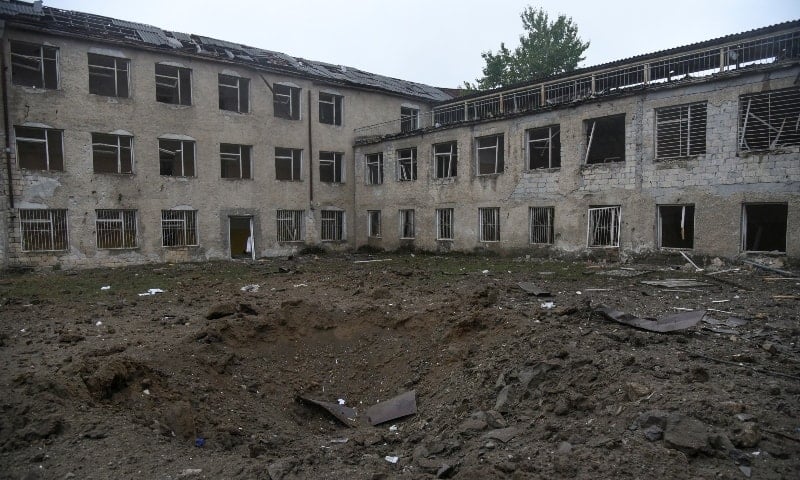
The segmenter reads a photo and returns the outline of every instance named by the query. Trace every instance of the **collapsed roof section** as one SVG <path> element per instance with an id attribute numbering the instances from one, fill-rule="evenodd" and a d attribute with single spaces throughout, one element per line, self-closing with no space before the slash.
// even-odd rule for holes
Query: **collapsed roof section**
<path id="1" fill-rule="evenodd" d="M 16 27 L 106 42 L 121 43 L 136 47 L 152 49 L 163 49 L 173 54 L 197 56 L 243 64 L 256 69 L 313 79 L 318 81 L 362 89 L 377 90 L 428 101 L 443 101 L 452 98 L 448 92 L 431 86 L 375 74 L 354 68 L 309 60 L 281 53 L 197 35 L 163 30 L 158 27 L 86 13 L 42 6 L 41 2 L 28 3 L 15 0 L 2 0 L 0 4 L 0 18 L 10 21 Z"/>

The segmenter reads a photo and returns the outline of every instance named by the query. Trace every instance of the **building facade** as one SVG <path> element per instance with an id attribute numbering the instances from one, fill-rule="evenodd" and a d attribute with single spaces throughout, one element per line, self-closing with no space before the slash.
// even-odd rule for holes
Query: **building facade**
<path id="1" fill-rule="evenodd" d="M 91 266 L 285 255 L 311 245 L 342 251 L 365 245 L 387 249 L 408 247 L 434 251 L 579 252 L 612 249 L 624 254 L 673 249 L 730 257 L 758 251 L 800 258 L 800 22 L 792 22 L 590 68 L 528 84 L 455 98 L 445 90 L 204 37 L 28 3 L 0 2 L 3 25 L 5 156 L 0 181 L 0 256 L 4 266 Z"/>

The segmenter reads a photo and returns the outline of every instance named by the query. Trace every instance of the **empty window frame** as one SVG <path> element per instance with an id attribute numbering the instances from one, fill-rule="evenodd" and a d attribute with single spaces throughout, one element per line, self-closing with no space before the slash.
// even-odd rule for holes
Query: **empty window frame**
<path id="1" fill-rule="evenodd" d="M 587 242 L 589 247 L 619 247 L 619 243 L 621 219 L 621 206 L 608 206 L 606 207 L 593 207 L 588 209 L 588 215 Z"/>
<path id="2" fill-rule="evenodd" d="M 437 144 L 433 145 L 434 155 L 434 174 L 437 179 L 456 177 L 457 175 L 458 151 L 456 142 L 449 142 L 445 143 Z"/>
<path id="3" fill-rule="evenodd" d="M 533 129 L 527 131 L 528 169 L 532 170 L 537 169 L 556 168 L 560 168 L 561 164 L 560 141 L 560 127 L 557 125 Z"/>
<path id="4" fill-rule="evenodd" d="M 59 130 L 18 126 L 14 126 L 16 141 L 17 158 L 20 168 L 35 170 L 64 171 L 63 142 L 63 133 Z"/>
<path id="5" fill-rule="evenodd" d="M 19 210 L 20 218 L 20 228 L 22 244 L 22 250 L 27 252 L 48 251 L 62 251 L 68 249 L 68 235 L 66 210 L 60 209 L 23 209 Z"/>
<path id="6" fill-rule="evenodd" d="M 236 179 L 252 179 L 251 153 L 251 146 L 234 144 L 228 144 L 222 143 L 220 147 L 221 178 Z"/>
<path id="7" fill-rule="evenodd" d="M 137 247 L 137 231 L 136 210 L 103 209 L 101 210 L 96 210 L 96 230 L 97 248 L 102 249 L 132 249 Z"/>
<path id="8" fill-rule="evenodd" d="M 625 114 L 593 119 L 585 121 L 587 140 L 587 148 L 585 158 L 585 164 L 592 164 L 616 162 L 621 162 L 625 160 Z"/>
<path id="9" fill-rule="evenodd" d="M 102 173 L 133 174 L 133 150 L 132 145 L 133 137 L 124 135 L 97 133 L 91 133 L 93 169 L 94 173 Z"/>
<path id="10" fill-rule="evenodd" d="M 368 233 L 368 237 L 375 238 L 379 238 L 382 236 L 381 219 L 381 210 L 367 210 L 367 219 L 368 223 L 367 227 Z"/>
<path id="11" fill-rule="evenodd" d="M 490 208 L 479 208 L 479 238 L 481 242 L 500 242 L 500 209 L 495 207 Z"/>
<path id="12" fill-rule="evenodd" d="M 162 246 L 167 247 L 194 246 L 198 245 L 197 224 L 197 210 L 162 210 L 161 220 L 162 240 Z"/>
<path id="13" fill-rule="evenodd" d="M 159 153 L 160 175 L 164 176 L 187 177 L 195 177 L 195 142 L 190 140 L 159 139 Z"/>
<path id="14" fill-rule="evenodd" d="M 415 209 L 403 209 L 399 211 L 400 215 L 400 239 L 411 239 L 415 238 Z"/>
<path id="15" fill-rule="evenodd" d="M 800 145 L 800 87 L 745 95 L 740 96 L 739 109 L 739 121 L 738 146 L 740 151 L 750 151 L 769 150 L 783 147 Z"/>
<path id="16" fill-rule="evenodd" d="M 275 164 L 276 180 L 301 181 L 302 149 L 297 149 L 275 147 Z"/>
<path id="17" fill-rule="evenodd" d="M 192 98 L 191 83 L 191 70 L 187 68 L 156 63 L 155 69 L 156 101 L 163 103 L 182 105 L 191 105 Z"/>
<path id="18" fill-rule="evenodd" d="M 504 172 L 504 136 L 502 134 L 476 138 L 476 154 L 478 162 L 478 175 L 485 175 L 498 174 Z"/>
<path id="19" fill-rule="evenodd" d="M 401 107 L 401 132 L 409 132 L 415 130 L 419 128 L 419 109 L 410 107 Z"/>
<path id="20" fill-rule="evenodd" d="M 343 183 L 343 153 L 339 152 L 327 152 L 321 151 L 319 154 L 319 167 L 320 181 L 330 183 Z"/>
<path id="21" fill-rule="evenodd" d="M 398 181 L 413 181 L 417 180 L 417 148 L 409 148 L 397 150 Z"/>
<path id="22" fill-rule="evenodd" d="M 342 106 L 343 96 L 321 92 L 319 94 L 319 122 L 325 124 L 338 125 L 342 125 Z"/>
<path id="23" fill-rule="evenodd" d="M 10 52 L 12 71 L 12 84 L 17 85 L 36 88 L 57 89 L 59 80 L 58 75 L 58 48 L 21 42 L 10 41 Z"/>
<path id="24" fill-rule="evenodd" d="M 706 150 L 706 132 L 707 104 L 705 102 L 695 104 L 661 108 L 656 110 L 656 159 L 664 159 L 686 157 L 705 154 Z"/>
<path id="25" fill-rule="evenodd" d="M 294 120 L 300 120 L 300 88 L 287 85 L 277 84 L 273 84 L 273 96 L 274 116 L 276 117 Z"/>
<path id="26" fill-rule="evenodd" d="M 529 242 L 532 244 L 552 244 L 554 241 L 554 207 L 530 207 L 529 212 Z"/>
<path id="27" fill-rule="evenodd" d="M 784 203 L 750 203 L 743 204 L 742 215 L 742 250 L 750 252 L 786 252 L 787 217 L 788 213 L 788 205 Z"/>
<path id="28" fill-rule="evenodd" d="M 374 185 L 382 184 L 384 180 L 384 174 L 383 153 L 379 152 L 380 153 L 368 154 L 365 158 L 365 170 L 366 183 Z"/>
<path id="29" fill-rule="evenodd" d="M 277 224 L 277 242 L 297 242 L 304 241 L 303 220 L 304 210 L 277 210 L 276 220 Z"/>
<path id="30" fill-rule="evenodd" d="M 249 79 L 230 75 L 218 74 L 219 110 L 231 111 L 241 113 L 249 113 Z"/>
<path id="31" fill-rule="evenodd" d="M 658 231 L 659 247 L 665 248 L 689 249 L 693 248 L 694 227 L 694 217 L 695 209 L 694 205 L 660 205 L 658 208 Z"/>
<path id="32" fill-rule="evenodd" d="M 88 58 L 89 82 L 89 93 L 105 96 L 125 98 L 129 97 L 129 72 L 130 60 L 128 59 L 89 53 Z"/>
<path id="33" fill-rule="evenodd" d="M 344 240 L 344 212 L 336 210 L 321 210 L 321 241 L 340 241 Z"/>
<path id="34" fill-rule="evenodd" d="M 450 208 L 436 209 L 436 224 L 437 240 L 453 240 L 454 236 L 453 233 L 454 209 Z"/>

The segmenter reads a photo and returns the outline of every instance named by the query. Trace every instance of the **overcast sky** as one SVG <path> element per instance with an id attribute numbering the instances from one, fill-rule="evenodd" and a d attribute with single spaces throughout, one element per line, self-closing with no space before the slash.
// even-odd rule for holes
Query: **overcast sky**
<path id="1" fill-rule="evenodd" d="M 157 26 L 161 28 L 217 38 L 315 60 L 355 67 L 371 72 L 442 87 L 456 87 L 466 80 L 473 81 L 480 75 L 484 63 L 480 55 L 485 50 L 496 51 L 502 41 L 512 50 L 523 30 L 519 15 L 527 4 L 541 6 L 554 17 L 561 13 L 571 17 L 578 26 L 580 38 L 591 42 L 581 66 L 590 66 L 800 18 L 800 0 L 651 0 L 617 1 L 541 0 L 537 2 L 502 0 L 471 1 L 463 0 L 349 0 L 237 0 L 233 1 L 173 0 L 43 0 L 46 6 L 88 12 Z"/>

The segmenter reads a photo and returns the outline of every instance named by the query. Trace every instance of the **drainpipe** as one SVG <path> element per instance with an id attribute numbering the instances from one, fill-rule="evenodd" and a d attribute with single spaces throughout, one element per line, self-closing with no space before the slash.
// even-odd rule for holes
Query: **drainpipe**
<path id="1" fill-rule="evenodd" d="M 7 173 L 9 206 L 12 210 L 15 204 L 13 191 L 12 172 L 10 156 L 11 152 L 10 135 L 10 123 L 8 106 L 7 81 L 6 48 L 5 50 L 6 43 L 4 39 L 0 39 L 2 45 L 0 48 L 0 74 L 2 74 L 2 101 L 4 114 L 3 117 L 4 124 L 5 146 L 6 167 Z"/>
<path id="2" fill-rule="evenodd" d="M 308 129 L 309 165 L 308 180 L 309 178 L 309 204 L 311 209 L 313 209 L 314 192 L 313 191 L 313 154 L 312 131 L 312 93 L 309 87 L 308 94 Z"/>

